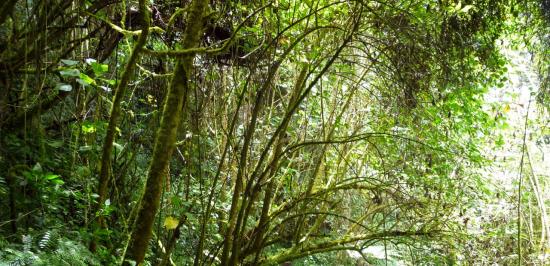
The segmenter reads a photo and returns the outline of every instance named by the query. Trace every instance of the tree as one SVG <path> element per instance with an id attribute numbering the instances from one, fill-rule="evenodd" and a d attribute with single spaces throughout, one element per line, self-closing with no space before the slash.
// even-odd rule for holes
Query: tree
<path id="1" fill-rule="evenodd" d="M 135 224 L 125 256 L 125 261 L 128 259 L 132 260 L 139 264 L 143 262 L 151 235 L 154 219 L 159 207 L 164 175 L 168 166 L 170 157 L 174 149 L 177 131 L 181 118 L 181 112 L 187 99 L 190 85 L 190 76 L 194 55 L 190 54 L 185 56 L 177 61 L 165 102 L 160 125 L 156 139 L 152 158 L 148 172 L 148 176 L 143 197 L 141 201 Z M 198 46 L 203 30 L 203 26 L 207 3 L 205 0 L 196 0 L 191 3 L 187 20 L 188 24 L 184 33 L 182 44 L 183 49 L 191 49 Z"/>
<path id="2" fill-rule="evenodd" d="M 68 261 L 72 264 L 101 264 L 216 265 L 271 265 L 294 261 L 305 264 L 354 264 L 358 259 L 375 263 L 436 264 L 471 263 L 482 256 L 495 257 L 490 263 L 516 260 L 510 255 L 521 253 L 517 261 L 533 262 L 545 240 L 543 190 L 522 193 L 517 207 L 531 210 L 530 227 L 520 226 L 515 235 L 497 234 L 502 247 L 496 253 L 489 249 L 494 235 L 487 231 L 511 231 L 511 226 L 497 225 L 493 218 L 485 225 L 471 215 L 484 199 L 497 199 L 483 172 L 490 160 L 483 151 L 503 141 L 505 108 L 486 103 L 485 93 L 506 83 L 507 64 L 498 40 L 517 43 L 525 36 L 540 41 L 546 32 L 545 4 L 482 0 L 456 1 L 332 1 L 267 1 L 81 1 L 37 0 L 2 2 L 0 9 L 0 195 L 7 200 L 0 209 L 0 246 L 8 250 L 0 262 L 26 258 L 30 263 Z M 536 54 L 543 78 L 546 72 L 545 46 L 534 40 L 529 46 Z M 471 224 L 486 229 L 484 237 L 473 236 Z M 538 241 L 520 241 L 523 236 L 540 234 Z M 72 256 L 65 247 L 77 245 L 78 255 Z M 383 250 L 382 255 L 368 253 L 375 248 Z M 530 202 L 537 202 L 538 210 L 529 209 Z M 82 243 L 92 243 L 89 253 Z M 537 97 L 544 103 L 544 89 Z"/>

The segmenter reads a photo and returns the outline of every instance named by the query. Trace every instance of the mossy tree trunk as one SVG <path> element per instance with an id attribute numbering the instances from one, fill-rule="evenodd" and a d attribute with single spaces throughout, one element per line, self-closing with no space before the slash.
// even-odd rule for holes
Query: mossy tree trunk
<path id="1" fill-rule="evenodd" d="M 182 110 L 187 98 L 190 86 L 189 81 L 193 63 L 194 54 L 190 54 L 182 57 L 177 60 L 173 75 L 166 98 L 162 115 L 160 127 L 157 134 L 152 159 L 150 163 L 146 184 L 143 196 L 140 203 L 136 220 L 123 261 L 123 265 L 130 265 L 130 261 L 135 261 L 138 265 L 143 262 L 152 233 L 152 228 L 160 203 L 160 199 L 165 169 L 168 165 L 171 156 L 174 149 L 177 131 L 180 123 Z M 199 45 L 203 29 L 204 14 L 208 3 L 206 0 L 194 0 L 191 4 L 187 18 L 187 28 L 185 29 L 182 47 L 184 49 L 193 48 Z"/>
<path id="2" fill-rule="evenodd" d="M 132 50 L 119 82 L 117 85 L 111 109 L 109 122 L 102 150 L 102 157 L 98 188 L 98 201 L 96 209 L 100 210 L 107 198 L 108 190 L 108 186 L 110 182 L 111 170 L 111 158 L 118 120 L 121 114 L 121 106 L 120 106 L 130 79 L 134 71 L 136 63 L 139 58 L 139 54 L 145 45 L 149 31 L 149 22 L 150 18 L 148 9 L 145 0 L 139 0 L 139 8 L 142 20 L 142 31 L 137 41 Z M 103 220 L 100 216 L 100 224 L 104 223 Z"/>

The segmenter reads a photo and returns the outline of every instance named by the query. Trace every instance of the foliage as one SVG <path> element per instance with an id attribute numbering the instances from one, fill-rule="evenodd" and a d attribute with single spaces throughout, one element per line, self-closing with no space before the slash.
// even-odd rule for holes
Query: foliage
<path id="1" fill-rule="evenodd" d="M 47 231 L 41 235 L 31 231 L 32 234 L 22 236 L 22 245 L 18 245 L 2 243 L 0 255 L 0 263 L 8 265 L 100 265 L 92 253 L 90 253 L 86 247 L 79 243 L 61 236 L 59 230 Z"/>
<path id="2" fill-rule="evenodd" d="M 502 197 L 484 171 L 493 163 L 484 150 L 507 146 L 506 117 L 511 105 L 488 105 L 486 94 L 508 85 L 509 62 L 499 43 L 508 42 L 518 50 L 522 43 L 534 52 L 542 84 L 536 99 L 546 106 L 548 68 L 546 34 L 548 29 L 547 2 L 522 4 L 518 1 L 471 0 L 465 1 L 334 1 L 330 0 L 300 1 L 127 1 L 7 0 L 0 9 L 0 196 L 8 200 L 0 202 L 1 262 L 28 265 L 83 265 L 148 263 L 154 265 L 269 265 L 291 263 L 298 265 L 351 265 L 355 263 L 431 265 L 479 263 L 513 263 L 518 259 L 528 262 L 545 248 L 545 204 L 538 189 L 536 193 L 518 189 L 519 208 L 537 201 L 540 209 L 530 212 L 531 228 L 515 227 L 513 218 L 490 211 L 488 221 L 469 221 L 488 211 L 488 205 Z M 542 238 L 537 245 L 521 240 L 523 234 L 540 233 Z M 490 244 L 503 243 L 496 251 Z M 471 230 L 474 223 L 481 233 Z"/>

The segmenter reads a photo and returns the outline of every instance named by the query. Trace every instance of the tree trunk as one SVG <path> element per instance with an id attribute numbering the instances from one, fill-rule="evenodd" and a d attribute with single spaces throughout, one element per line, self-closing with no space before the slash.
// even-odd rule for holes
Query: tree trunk
<path id="1" fill-rule="evenodd" d="M 111 109 L 109 122 L 102 150 L 102 156 L 101 165 L 98 188 L 98 200 L 96 210 L 100 210 L 104 203 L 107 197 L 111 173 L 111 157 L 116 130 L 116 126 L 121 113 L 121 109 L 120 105 L 124 96 L 128 84 L 133 72 L 141 51 L 146 42 L 149 31 L 149 13 L 146 4 L 144 0 L 140 0 L 139 4 L 140 12 L 142 15 L 142 31 L 131 53 L 122 75 L 120 81 L 117 85 Z M 103 224 L 103 220 L 101 216 L 98 223 Z"/>
<path id="2" fill-rule="evenodd" d="M 123 265 L 130 265 L 130 261 L 135 261 L 138 265 L 143 262 L 149 241 L 151 237 L 154 220 L 159 207 L 163 181 L 163 174 L 168 164 L 174 149 L 177 131 L 181 119 L 181 111 L 186 101 L 190 85 L 189 81 L 194 55 L 187 55 L 178 59 L 173 76 L 164 105 L 160 127 L 157 133 L 152 159 L 150 163 L 145 189 L 138 212 L 134 228 L 132 232 L 123 262 Z M 183 49 L 193 48 L 199 45 L 203 29 L 204 12 L 207 6 L 207 0 L 194 0 L 191 4 L 187 20 L 187 27 L 185 30 L 182 46 Z"/>

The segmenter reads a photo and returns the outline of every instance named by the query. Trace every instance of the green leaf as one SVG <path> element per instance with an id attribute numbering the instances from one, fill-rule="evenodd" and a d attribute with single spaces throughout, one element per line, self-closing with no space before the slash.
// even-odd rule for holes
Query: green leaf
<path id="1" fill-rule="evenodd" d="M 83 133 L 86 133 L 87 134 L 96 132 L 96 128 L 94 124 L 92 123 L 86 123 L 84 124 L 83 124 L 81 128 L 82 128 Z"/>
<path id="2" fill-rule="evenodd" d="M 116 80 L 110 79 L 100 79 L 106 82 L 108 84 L 112 86 L 116 85 Z"/>
<path id="3" fill-rule="evenodd" d="M 53 183 L 59 185 L 63 185 L 65 182 L 63 180 L 59 179 L 56 179 L 52 180 Z"/>
<path id="4" fill-rule="evenodd" d="M 72 91 L 72 86 L 70 84 L 66 84 L 60 83 L 55 86 L 55 88 L 56 90 L 63 91 L 67 92 Z"/>
<path id="5" fill-rule="evenodd" d="M 99 76 L 108 71 L 108 65 L 106 64 L 102 64 L 96 62 L 90 63 L 95 75 L 98 76 Z"/>
<path id="6" fill-rule="evenodd" d="M 63 69 L 65 70 L 61 70 L 60 73 L 62 76 L 77 77 L 81 76 L 80 75 L 80 71 L 77 69 Z"/>
<path id="7" fill-rule="evenodd" d="M 45 177 L 48 181 L 49 180 L 57 179 L 61 176 L 58 175 L 52 174 L 46 174 Z"/>
<path id="8" fill-rule="evenodd" d="M 87 86 L 93 84 L 95 84 L 95 80 L 90 77 L 87 75 L 83 73 L 80 73 L 79 77 L 81 77 L 76 81 L 85 86 Z"/>
<path id="9" fill-rule="evenodd" d="M 73 66 L 79 63 L 78 61 L 66 59 L 61 59 L 60 61 L 64 64 L 68 66 Z"/>
<path id="10" fill-rule="evenodd" d="M 62 147 L 64 143 L 62 140 L 57 140 L 55 141 L 51 140 L 53 141 L 48 141 L 47 143 L 50 147 L 57 148 Z"/>
<path id="11" fill-rule="evenodd" d="M 80 152 L 88 151 L 92 150 L 92 146 L 86 145 L 84 146 L 80 146 L 79 149 Z"/>

